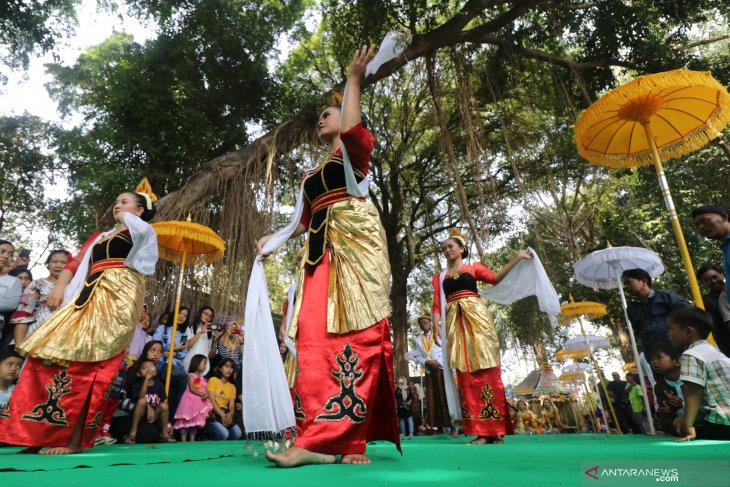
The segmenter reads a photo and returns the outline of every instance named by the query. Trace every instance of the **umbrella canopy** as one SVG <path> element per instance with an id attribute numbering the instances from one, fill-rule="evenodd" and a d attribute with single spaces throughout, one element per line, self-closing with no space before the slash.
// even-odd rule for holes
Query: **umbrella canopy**
<path id="1" fill-rule="evenodd" d="M 563 368 L 563 375 L 568 374 L 577 373 L 582 374 L 590 370 L 590 366 L 588 364 L 580 363 L 573 363 Z"/>
<path id="2" fill-rule="evenodd" d="M 590 356 L 587 350 L 582 350 L 570 352 L 564 349 L 562 349 L 555 353 L 556 359 L 562 361 L 570 359 L 577 360 Z"/>
<path id="3" fill-rule="evenodd" d="M 189 215 L 187 221 L 168 221 L 151 224 L 157 233 L 160 257 L 168 261 L 181 262 L 184 254 L 188 262 L 197 263 L 210 263 L 220 260 L 223 256 L 225 249 L 225 242 L 213 230 L 206 226 L 192 222 Z"/>
<path id="4" fill-rule="evenodd" d="M 607 93 L 584 112 L 575 126 L 575 141 L 581 155 L 592 163 L 617 168 L 641 166 L 653 163 L 652 145 L 647 138 L 643 125 L 650 124 L 659 157 L 665 160 L 686 154 L 698 149 L 718 135 L 730 120 L 730 96 L 725 88 L 707 72 L 677 70 L 638 77 L 632 81 Z"/>
<path id="5" fill-rule="evenodd" d="M 644 248 L 623 246 L 625 247 L 611 247 L 593 252 L 574 264 L 575 277 L 578 282 L 589 287 L 603 289 L 611 289 L 621 287 L 620 276 L 625 270 L 638 268 L 647 271 L 652 278 L 659 277 L 664 271 L 664 266 L 659 256 L 654 252 Z"/>
<path id="6" fill-rule="evenodd" d="M 571 338 L 566 341 L 563 346 L 564 349 L 571 352 L 578 351 L 588 351 L 587 347 L 586 340 L 592 349 L 604 349 L 612 347 L 609 342 L 605 337 L 594 335 L 583 335 Z"/>
<path id="7" fill-rule="evenodd" d="M 569 322 L 571 318 L 581 317 L 591 321 L 607 315 L 606 306 L 601 303 L 588 301 L 578 302 L 574 302 L 572 295 L 570 297 L 570 302 L 561 306 L 561 315 L 565 318 L 564 322 Z"/>
<path id="8" fill-rule="evenodd" d="M 581 383 L 585 381 L 585 375 L 581 372 L 571 372 L 569 373 L 563 373 L 560 377 L 560 381 L 567 383 Z"/>
<path id="9" fill-rule="evenodd" d="M 638 373 L 638 369 L 636 363 L 637 362 L 629 362 L 631 363 L 627 363 L 623 366 L 623 370 L 629 372 L 634 373 Z"/>

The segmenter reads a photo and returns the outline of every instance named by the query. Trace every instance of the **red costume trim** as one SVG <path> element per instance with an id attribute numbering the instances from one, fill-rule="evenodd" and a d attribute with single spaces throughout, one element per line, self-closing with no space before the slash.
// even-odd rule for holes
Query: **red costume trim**
<path id="1" fill-rule="evenodd" d="M 127 259 L 121 258 L 111 258 L 95 262 L 91 267 L 90 274 L 93 274 L 107 269 L 122 268 L 126 267 L 124 264 Z"/>
<path id="2" fill-rule="evenodd" d="M 79 420 L 83 421 L 81 447 L 85 449 L 93 447 L 95 438 L 102 422 L 102 412 L 107 399 L 109 387 L 119 371 L 121 361 L 126 352 L 100 362 L 70 362 L 67 367 L 46 364 L 40 358 L 28 357 L 16 387 L 6 408 L 0 410 L 0 442 L 16 445 L 56 447 L 67 446 L 74 428 Z M 88 404 L 88 412 L 84 418 L 79 418 L 85 404 Z"/>
<path id="3" fill-rule="evenodd" d="M 505 396 L 504 387 L 501 378 L 501 367 L 497 366 L 472 372 L 463 372 L 457 371 L 457 380 L 461 398 L 463 428 L 466 435 L 491 436 L 513 434 L 513 429 Z"/>
<path id="4" fill-rule="evenodd" d="M 475 297 L 479 298 L 479 294 L 469 290 L 463 290 L 452 293 L 447 297 L 447 304 L 457 300 L 464 298 Z"/>
<path id="5" fill-rule="evenodd" d="M 298 370 L 293 392 L 298 431 L 295 445 L 315 452 L 327 454 L 350 454 L 365 453 L 367 441 L 384 440 L 393 442 L 400 449 L 393 380 L 393 350 L 387 318 L 363 330 L 342 334 L 327 333 L 327 300 L 329 281 L 329 249 L 324 256 L 318 265 L 306 269 L 297 338 L 298 358 Z"/>

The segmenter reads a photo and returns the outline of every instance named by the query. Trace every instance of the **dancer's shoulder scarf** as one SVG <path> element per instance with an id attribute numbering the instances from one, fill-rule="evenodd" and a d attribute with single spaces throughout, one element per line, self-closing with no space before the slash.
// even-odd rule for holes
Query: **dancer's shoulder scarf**
<path id="1" fill-rule="evenodd" d="M 510 304 L 528 296 L 537 296 L 540 310 L 547 314 L 554 327 L 557 323 L 556 318 L 560 311 L 560 301 L 557 293 L 551 283 L 536 252 L 530 248 L 534 259 L 523 259 L 496 285 L 482 290 L 479 294 L 501 304 Z M 447 334 L 445 327 L 445 307 L 446 299 L 442 284 L 447 271 L 443 271 L 439 274 L 442 363 L 443 370 L 447 371 L 444 375 L 448 408 L 452 419 L 462 420 L 459 393 L 449 366 Z"/>

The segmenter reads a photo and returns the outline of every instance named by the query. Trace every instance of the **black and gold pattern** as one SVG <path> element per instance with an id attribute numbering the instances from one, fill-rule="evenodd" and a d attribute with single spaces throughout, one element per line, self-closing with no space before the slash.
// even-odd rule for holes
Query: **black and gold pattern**
<path id="1" fill-rule="evenodd" d="M 294 400 L 294 411 L 295 419 L 301 421 L 306 421 L 306 414 L 303 408 L 302 402 L 300 397 L 298 393 L 295 393 Z"/>
<path id="2" fill-rule="evenodd" d="M 314 421 L 341 421 L 347 419 L 355 423 L 363 423 L 366 419 L 367 407 L 363 399 L 357 395 L 356 383 L 362 379 L 364 372 L 359 366 L 360 358 L 352 349 L 349 343 L 344 346 L 343 354 L 337 354 L 336 359 L 339 369 L 331 369 L 331 374 L 339 384 L 340 390 L 338 394 L 329 398 L 323 409 L 326 412 L 316 416 Z"/>
<path id="3" fill-rule="evenodd" d="M 332 154 L 328 157 L 313 171 L 308 174 L 303 185 L 304 195 L 311 206 L 317 198 L 319 198 L 346 187 L 343 162 L 341 156 Z M 305 262 L 310 265 L 315 265 L 322 259 L 327 243 L 327 223 L 329 219 L 329 205 L 318 209 L 313 209 L 308 231 L 308 252 Z M 353 167 L 357 182 L 363 181 L 365 175 L 356 168 Z"/>
<path id="4" fill-rule="evenodd" d="M 102 415 L 102 411 L 99 411 L 94 417 L 92 421 L 85 427 L 88 429 L 97 429 L 100 427 L 101 423 Z"/>
<path id="5" fill-rule="evenodd" d="M 71 392 L 71 385 L 72 379 L 67 373 L 66 368 L 63 368 L 59 373 L 55 374 L 52 379 L 53 383 L 44 385 L 49 394 L 48 399 L 45 403 L 38 404 L 28 413 L 21 416 L 22 419 L 39 422 L 44 421 L 52 425 L 65 427 L 70 425 L 66 419 L 66 413 L 64 408 L 60 406 L 60 399 Z"/>
<path id="6" fill-rule="evenodd" d="M 494 395 L 493 391 L 489 384 L 485 384 L 481 391 L 480 397 L 485 403 L 484 407 L 480 410 L 479 415 L 479 419 L 489 419 L 502 420 L 503 418 L 498 409 L 493 405 Z"/>

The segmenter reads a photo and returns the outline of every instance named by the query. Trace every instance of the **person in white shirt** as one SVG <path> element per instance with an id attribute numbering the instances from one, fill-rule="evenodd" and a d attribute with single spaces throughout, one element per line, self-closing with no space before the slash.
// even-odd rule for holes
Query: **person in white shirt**
<path id="1" fill-rule="evenodd" d="M 443 370 L 441 364 L 442 349 L 432 329 L 432 320 L 430 316 L 423 315 L 418 318 L 418 324 L 423 333 L 416 338 L 417 362 L 426 369 L 425 399 L 426 405 L 425 422 L 429 427 L 447 430 L 452 426 L 446 398 Z"/>
<path id="2" fill-rule="evenodd" d="M 12 332 L 9 326 L 9 317 L 18 307 L 22 293 L 22 288 L 21 281 L 16 277 L 3 273 L 5 269 L 9 270 L 8 265 L 13 258 L 15 250 L 14 246 L 10 242 L 0 239 L 0 339 L 0 343 L 3 348 L 9 343 L 12 338 Z M 8 319 L 6 320 L 6 313 Z"/>

